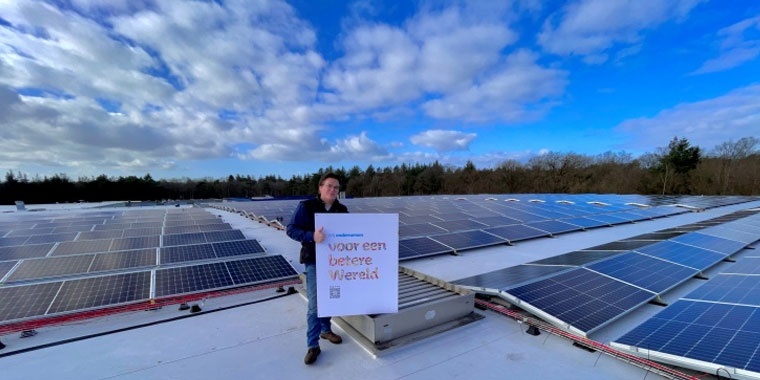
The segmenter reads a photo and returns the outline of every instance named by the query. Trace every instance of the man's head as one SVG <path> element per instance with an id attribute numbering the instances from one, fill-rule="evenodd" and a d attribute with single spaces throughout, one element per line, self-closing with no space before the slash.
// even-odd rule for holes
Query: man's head
<path id="1" fill-rule="evenodd" d="M 331 172 L 327 172 L 320 178 L 319 183 L 319 195 L 322 200 L 326 203 L 331 204 L 337 199 L 340 189 L 340 184 L 338 176 Z"/>

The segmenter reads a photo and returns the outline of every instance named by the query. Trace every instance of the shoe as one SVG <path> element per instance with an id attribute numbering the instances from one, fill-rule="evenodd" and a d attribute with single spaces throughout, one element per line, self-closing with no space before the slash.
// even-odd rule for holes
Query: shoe
<path id="1" fill-rule="evenodd" d="M 334 333 L 331 331 L 327 332 L 325 332 L 320 334 L 320 338 L 329 340 L 331 343 L 335 344 L 339 344 L 342 342 L 342 338 L 338 335 Z"/>
<path id="2" fill-rule="evenodd" d="M 309 348 L 306 355 L 304 359 L 304 363 L 307 365 L 314 363 L 321 352 L 320 348 L 318 347 L 312 347 L 314 348 Z"/>

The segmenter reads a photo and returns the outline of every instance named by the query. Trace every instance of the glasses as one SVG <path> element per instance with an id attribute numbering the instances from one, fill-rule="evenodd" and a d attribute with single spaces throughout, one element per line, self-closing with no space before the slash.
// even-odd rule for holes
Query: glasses
<path id="1" fill-rule="evenodd" d="M 340 185 L 334 186 L 330 184 L 323 184 L 322 186 L 326 187 L 327 189 L 334 190 L 340 190 Z"/>

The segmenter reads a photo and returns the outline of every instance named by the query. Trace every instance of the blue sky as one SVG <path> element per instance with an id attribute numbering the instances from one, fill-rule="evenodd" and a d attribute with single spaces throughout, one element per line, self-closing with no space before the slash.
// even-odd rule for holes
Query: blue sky
<path id="1" fill-rule="evenodd" d="M 592 156 L 609 152 L 640 156 L 666 146 L 674 136 L 683 137 L 708 152 L 722 143 L 760 135 L 760 1 L 641 0 L 521 1 L 353 1 L 328 0 L 206 1 L 134 0 L 0 1 L 0 170 L 45 176 L 62 172 L 74 179 L 83 176 L 151 175 L 155 178 L 223 178 L 231 174 L 290 177 L 312 173 L 329 165 L 345 168 L 439 162 L 456 168 L 471 160 L 479 168 L 494 167 L 508 160 L 526 161 L 545 152 L 576 153 Z"/>

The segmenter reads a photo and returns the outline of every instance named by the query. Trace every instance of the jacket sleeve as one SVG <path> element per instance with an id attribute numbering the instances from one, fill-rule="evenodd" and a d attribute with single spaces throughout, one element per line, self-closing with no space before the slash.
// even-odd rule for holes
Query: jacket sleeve
<path id="1" fill-rule="evenodd" d="M 314 231 L 308 230 L 309 224 L 307 220 L 308 214 L 304 202 L 300 202 L 288 223 L 286 233 L 292 239 L 301 242 L 314 242 Z"/>

